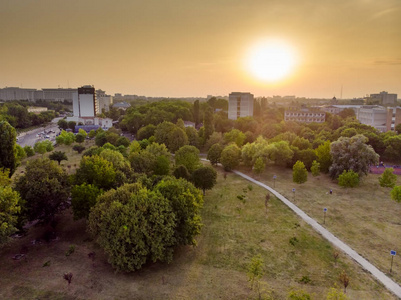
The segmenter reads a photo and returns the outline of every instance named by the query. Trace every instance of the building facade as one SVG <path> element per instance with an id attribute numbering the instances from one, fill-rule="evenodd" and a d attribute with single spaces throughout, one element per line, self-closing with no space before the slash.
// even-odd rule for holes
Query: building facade
<path id="1" fill-rule="evenodd" d="M 244 117 L 253 116 L 253 111 L 254 95 L 250 93 L 233 92 L 229 94 L 229 97 L 228 118 L 232 120 L 235 120 L 241 117 Z"/>
<path id="2" fill-rule="evenodd" d="M 23 100 L 34 101 L 34 94 L 36 91 L 36 89 L 27 89 L 15 87 L 7 87 L 0 89 L 0 100 L 7 101 L 19 100 Z"/>
<path id="3" fill-rule="evenodd" d="M 388 131 L 395 131 L 395 127 L 399 124 L 401 123 L 401 107 L 398 106 L 398 107 L 387 108 L 387 112 L 386 129 Z"/>
<path id="4" fill-rule="evenodd" d="M 373 104 L 386 105 L 384 106 L 391 105 L 396 105 L 397 101 L 397 94 L 389 94 L 388 92 L 384 91 L 383 91 L 378 94 L 370 94 L 370 98 L 367 100 L 369 101 Z"/>
<path id="5" fill-rule="evenodd" d="M 284 112 L 284 120 L 286 121 L 290 121 L 306 123 L 321 123 L 325 122 L 326 113 L 321 111 L 317 109 L 313 109 L 303 108 L 293 107 L 295 108 L 290 108 Z"/>
<path id="6" fill-rule="evenodd" d="M 87 117 L 95 117 L 98 112 L 98 105 L 97 105 L 95 89 L 93 86 L 84 86 L 77 89 L 79 90 L 73 93 L 73 113 L 74 117 L 78 117 L 82 118 Z"/>
<path id="7" fill-rule="evenodd" d="M 387 112 L 386 108 L 379 106 L 363 106 L 359 108 L 358 115 L 357 119 L 363 124 L 371 126 L 382 132 L 386 132 L 387 130 Z"/>

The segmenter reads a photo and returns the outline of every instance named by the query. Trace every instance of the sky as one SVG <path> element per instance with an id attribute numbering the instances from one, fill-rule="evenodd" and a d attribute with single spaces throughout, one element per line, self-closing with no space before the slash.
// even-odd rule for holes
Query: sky
<path id="1" fill-rule="evenodd" d="M 115 93 L 171 97 L 205 97 L 209 95 L 227 95 L 232 91 L 251 92 L 256 96 L 293 95 L 300 97 L 346 98 L 363 97 L 367 94 L 385 91 L 398 94 L 401 99 L 401 0 L 318 0 L 168 0 L 0 0 L 0 88 L 7 86 L 30 88 L 75 87 L 90 84 L 111 94 Z M 269 82 L 256 78 L 249 70 L 248 60 L 251 47 L 263 40 L 280 40 L 289 47 L 295 58 L 295 65 L 286 77 L 276 82 Z"/>

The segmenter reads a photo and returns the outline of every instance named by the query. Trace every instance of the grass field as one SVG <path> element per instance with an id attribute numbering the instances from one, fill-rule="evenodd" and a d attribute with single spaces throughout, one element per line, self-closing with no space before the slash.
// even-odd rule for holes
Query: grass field
<path id="1" fill-rule="evenodd" d="M 322 224 L 324 216 L 323 208 L 327 208 L 326 221 L 324 226 L 394 280 L 401 284 L 401 262 L 398 256 L 394 256 L 393 271 L 390 275 L 391 256 L 390 249 L 401 253 L 401 204 L 391 200 L 390 194 L 391 188 L 380 187 L 377 174 L 370 174 L 363 178 L 359 186 L 355 188 L 343 188 L 339 186 L 326 175 L 314 177 L 309 173 L 307 182 L 303 184 L 292 183 L 292 170 L 274 167 L 270 167 L 260 176 L 255 177 L 260 181 L 272 187 L 276 184 L 274 188 L 288 199 L 296 204 L 310 216 Z M 401 185 L 401 176 L 397 177 L 397 185 Z M 296 188 L 295 198 L 291 188 Z M 328 193 L 330 189 L 334 190 L 332 196 Z M 276 182 L 272 179 L 275 174 L 277 177 Z"/>
<path id="2" fill-rule="evenodd" d="M 266 191 L 259 187 L 253 185 L 248 190 L 249 182 L 231 173 L 224 180 L 223 173 L 219 170 L 218 183 L 214 189 L 207 192 L 202 213 L 204 226 L 196 247 L 183 247 L 177 250 L 172 264 L 152 264 L 133 274 L 115 273 L 102 252 L 85 233 L 85 221 L 73 221 L 69 209 L 59 216 L 59 223 L 56 229 L 58 240 L 51 242 L 32 245 L 31 241 L 40 238 L 48 228 L 40 227 L 31 228 L 27 236 L 15 240 L 0 251 L 0 298 L 5 299 L 219 299 L 247 299 L 256 296 L 249 288 L 247 270 L 252 257 L 259 254 L 264 261 L 265 274 L 262 278 L 263 291 L 270 293 L 275 299 L 286 299 L 290 289 L 302 289 L 312 294 L 314 299 L 324 299 L 329 287 L 339 284 L 338 275 L 344 269 L 351 279 L 347 292 L 351 299 L 396 299 L 367 273 L 347 257 L 341 254 L 336 264 L 333 257 L 334 248 L 298 218 L 279 201 L 273 198 L 269 201 L 266 213 L 265 200 Z M 70 286 L 62 277 L 65 272 L 73 272 L 72 282 Z M 26 258 L 16 261 L 11 258 L 16 253 L 26 253 Z M 75 252 L 68 256 L 64 255 L 71 245 L 76 245 Z M 284 189 L 284 174 L 278 174 L 283 182 L 278 182 L 276 186 Z M 236 197 L 241 194 L 246 196 L 245 204 Z M 87 255 L 91 252 L 97 253 L 93 262 Z M 50 266 L 43 266 L 47 261 Z"/>

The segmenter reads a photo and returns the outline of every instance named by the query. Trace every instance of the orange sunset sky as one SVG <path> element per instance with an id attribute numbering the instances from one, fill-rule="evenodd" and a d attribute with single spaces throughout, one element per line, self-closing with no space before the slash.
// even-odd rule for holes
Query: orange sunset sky
<path id="1" fill-rule="evenodd" d="M 27 88 L 76 87 L 86 84 L 92 84 L 112 95 L 116 93 L 173 97 L 217 95 L 226 95 L 233 91 L 248 91 L 256 96 L 291 95 L 302 97 L 339 97 L 343 85 L 343 98 L 361 97 L 384 90 L 401 96 L 401 0 L 216 0 L 143 0 L 0 0 L 0 88 L 7 86 L 17 86 Z M 251 48 L 259 42 L 272 39 L 282 41 L 290 48 L 295 58 L 294 65 L 285 77 L 275 82 L 260 80 L 250 72 L 248 62 Z"/>

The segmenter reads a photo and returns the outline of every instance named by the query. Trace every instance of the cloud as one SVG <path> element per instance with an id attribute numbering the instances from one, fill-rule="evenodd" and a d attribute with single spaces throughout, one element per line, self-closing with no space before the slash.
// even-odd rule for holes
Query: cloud
<path id="1" fill-rule="evenodd" d="M 374 64 L 379 65 L 401 65 L 401 59 L 397 59 L 395 60 L 379 60 L 374 62 Z"/>

